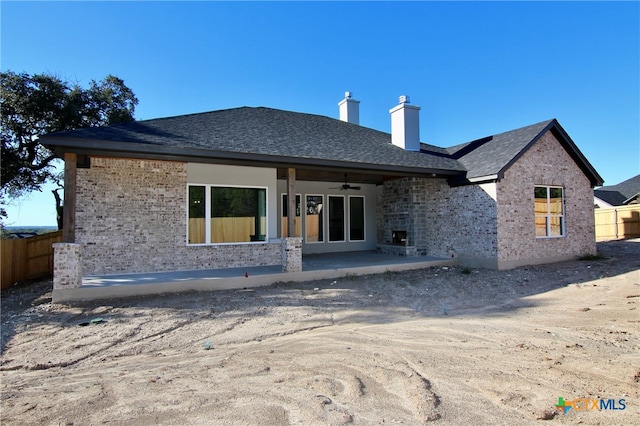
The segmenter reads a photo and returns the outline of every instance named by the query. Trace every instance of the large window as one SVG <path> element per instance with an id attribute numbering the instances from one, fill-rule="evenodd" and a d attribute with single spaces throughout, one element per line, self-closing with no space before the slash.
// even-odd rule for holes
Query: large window
<path id="1" fill-rule="evenodd" d="M 535 186 L 534 190 L 535 196 L 535 225 L 536 237 L 540 238 L 549 237 L 560 237 L 565 235 L 564 216 L 564 193 L 562 187 L 544 186 Z"/>
<path id="2" fill-rule="evenodd" d="M 222 187 L 207 185 L 190 185 L 188 189 L 189 199 L 188 240 L 188 244 L 208 244 L 258 242 L 266 240 L 266 188 Z"/>

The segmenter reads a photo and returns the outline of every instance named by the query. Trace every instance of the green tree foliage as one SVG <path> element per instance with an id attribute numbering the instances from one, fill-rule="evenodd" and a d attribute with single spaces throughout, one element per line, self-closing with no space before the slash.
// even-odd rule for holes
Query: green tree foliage
<path id="1" fill-rule="evenodd" d="M 133 121 L 135 107 L 138 101 L 132 90 L 128 88 L 120 78 L 110 75 L 99 81 L 92 81 L 86 89 L 49 74 L 37 74 L 17 73 L 9 71 L 1 73 L 0 112 L 1 152 L 2 158 L 0 200 L 6 197 L 17 198 L 29 192 L 40 189 L 46 181 L 59 181 L 52 163 L 55 158 L 53 153 L 38 143 L 38 136 L 51 132 L 86 127 L 107 125 Z M 0 216 L 6 216 L 5 211 L 0 211 Z"/>

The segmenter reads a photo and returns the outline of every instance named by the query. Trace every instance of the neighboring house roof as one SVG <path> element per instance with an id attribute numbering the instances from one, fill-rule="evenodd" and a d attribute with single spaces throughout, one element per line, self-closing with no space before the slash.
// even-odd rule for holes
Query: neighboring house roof
<path id="1" fill-rule="evenodd" d="M 508 168 L 547 131 L 551 131 L 584 172 L 594 186 L 602 185 L 602 179 L 555 119 L 448 148 L 422 144 L 420 152 L 407 151 L 392 144 L 390 134 L 324 116 L 259 107 L 243 107 L 217 111 L 140 121 L 106 127 L 88 128 L 51 133 L 41 137 L 40 142 L 58 153 L 71 152 L 87 155 L 131 156 L 145 158 L 204 162 L 226 162 L 271 164 L 279 167 L 296 166 L 350 168 L 401 173 L 446 175 L 460 183 L 501 179 Z"/>
<path id="2" fill-rule="evenodd" d="M 639 174 L 618 184 L 609 186 L 604 186 L 595 190 L 594 191 L 594 195 L 598 198 L 613 206 L 618 206 L 626 204 L 635 199 L 640 190 L 640 174 Z"/>

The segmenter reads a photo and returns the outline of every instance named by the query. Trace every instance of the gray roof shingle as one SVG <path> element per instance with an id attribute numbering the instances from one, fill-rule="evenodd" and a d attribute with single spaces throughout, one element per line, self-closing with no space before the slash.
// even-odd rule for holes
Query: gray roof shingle
<path id="1" fill-rule="evenodd" d="M 88 128 L 51 133 L 41 137 L 40 142 L 58 152 L 70 151 L 92 155 L 126 154 L 151 156 L 155 158 L 180 159 L 191 161 L 240 160 L 272 164 L 345 167 L 425 174 L 437 173 L 456 177 L 461 183 L 486 179 L 501 178 L 505 170 L 514 162 L 546 131 L 552 130 L 594 185 L 603 184 L 600 177 L 555 119 L 545 121 L 518 129 L 448 148 L 422 144 L 420 152 L 407 151 L 392 144 L 390 134 L 324 116 L 260 107 L 242 107 L 230 109 L 140 121 L 104 127 Z"/>
<path id="2" fill-rule="evenodd" d="M 448 148 L 448 152 L 462 164 L 467 170 L 467 178 L 472 179 L 490 176 L 499 175 L 539 136 L 545 131 L 554 120 L 548 120 L 542 122 L 459 145 Z"/>
<path id="3" fill-rule="evenodd" d="M 391 144 L 391 136 L 386 133 L 323 116 L 258 107 L 242 107 L 238 108 L 195 114 L 140 121 L 106 127 L 81 129 L 51 133 L 40 138 L 43 144 L 54 147 L 67 145 L 70 140 L 85 141 L 102 141 L 102 149 L 130 149 L 130 143 L 148 149 L 176 155 L 191 153 L 204 157 L 215 157 L 222 154 L 247 154 L 258 155 L 265 162 L 286 159 L 293 161 L 300 160 L 346 163 L 365 165 L 425 169 L 425 173 L 433 171 L 442 171 L 452 174 L 464 172 L 464 168 L 456 160 L 446 157 L 406 151 Z"/>
<path id="4" fill-rule="evenodd" d="M 602 179 L 561 126 L 555 118 L 527 126 L 451 147 L 446 150 L 452 158 L 457 159 L 467 170 L 466 179 L 472 181 L 495 178 L 502 178 L 505 171 L 543 135 L 550 130 L 590 180 L 593 187 L 602 183 Z"/>

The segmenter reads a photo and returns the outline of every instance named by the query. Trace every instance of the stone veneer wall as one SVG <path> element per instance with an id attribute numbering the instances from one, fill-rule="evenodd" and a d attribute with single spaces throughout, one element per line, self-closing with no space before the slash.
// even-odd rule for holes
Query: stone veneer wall
<path id="1" fill-rule="evenodd" d="M 405 178 L 384 182 L 382 194 L 379 194 L 377 212 L 378 244 L 392 244 L 392 231 L 397 230 L 407 231 L 407 245 L 415 247 L 417 255 L 427 255 L 424 235 L 426 231 L 425 208 L 424 179 L 412 178 Z"/>
<path id="2" fill-rule="evenodd" d="M 406 178 L 386 182 L 379 197 L 378 222 L 378 238 L 380 243 L 391 242 L 391 231 L 396 230 L 406 230 L 409 244 L 416 247 L 416 254 L 436 256 L 449 258 L 453 255 L 465 263 L 474 265 L 495 266 L 497 255 L 496 203 L 491 193 L 493 189 L 490 185 L 478 186 L 450 187 L 445 179 Z"/>
<path id="3" fill-rule="evenodd" d="M 91 168 L 78 170 L 76 226 L 76 242 L 83 245 L 84 275 L 202 269 L 282 264 L 280 243 L 223 245 L 213 246 L 186 246 L 186 177 L 186 163 L 160 161 L 107 158 L 91 158 Z"/>
<path id="4" fill-rule="evenodd" d="M 568 259 L 585 254 L 595 254 L 596 250 L 594 231 L 593 191 L 588 179 L 556 139 L 551 132 L 547 132 L 505 172 L 504 178 L 497 184 L 498 212 L 499 231 L 498 236 L 499 268 L 504 269 L 526 264 L 544 263 Z M 536 238 L 534 223 L 534 189 L 536 185 L 563 186 L 565 201 L 565 222 L 566 236 L 557 238 Z"/>

